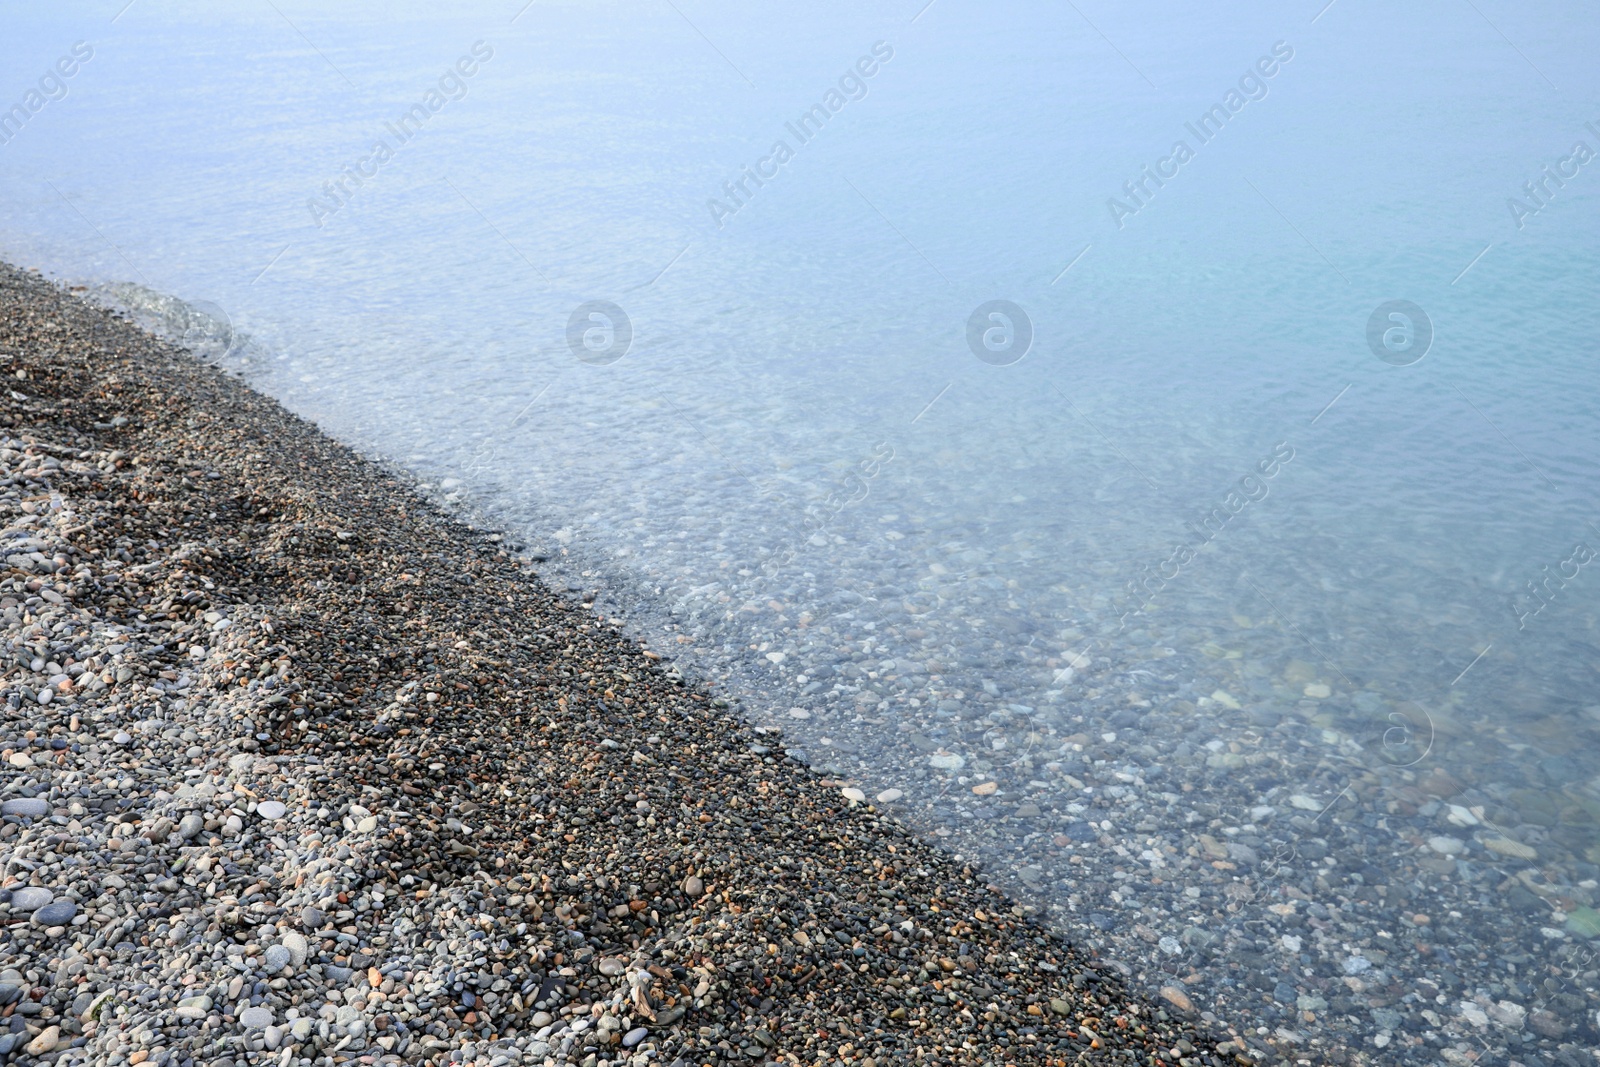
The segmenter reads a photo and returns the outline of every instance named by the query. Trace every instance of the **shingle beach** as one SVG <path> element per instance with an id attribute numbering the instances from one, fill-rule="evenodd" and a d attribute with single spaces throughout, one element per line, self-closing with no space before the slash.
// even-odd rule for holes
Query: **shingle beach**
<path id="1" fill-rule="evenodd" d="M 31 274 L 0 267 L 0 873 L 0 1062 L 114 1065 L 533 1064 L 1209 1064 L 1253 1061 L 1249 1045 L 1233 1034 L 1205 1035 L 1180 1002 L 1142 1003 L 1102 967 L 1035 923 L 976 871 L 915 838 L 862 794 L 785 759 L 779 739 L 743 724 L 722 693 L 699 690 L 664 658 L 539 581 L 536 564 L 436 510 L 391 469 L 355 454 L 218 370 Z"/>

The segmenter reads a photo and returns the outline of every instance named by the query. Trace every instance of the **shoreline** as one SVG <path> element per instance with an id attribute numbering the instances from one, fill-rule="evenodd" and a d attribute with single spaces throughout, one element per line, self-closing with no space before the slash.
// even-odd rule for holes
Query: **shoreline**
<path id="1" fill-rule="evenodd" d="M 747 1062 L 958 1063 L 1146 1062 L 1250 1062 L 1242 1051 L 1192 1029 L 1174 1006 L 1144 1003 L 966 867 L 803 767 L 618 629 L 554 593 L 492 536 L 449 519 L 381 465 L 364 460 L 237 381 L 31 274 L 0 266 L 0 354 L 9 385 L 0 453 L 7 549 L 0 593 L 5 628 L 0 813 L 0 1063 L 342 1062 L 674 1063 Z"/>

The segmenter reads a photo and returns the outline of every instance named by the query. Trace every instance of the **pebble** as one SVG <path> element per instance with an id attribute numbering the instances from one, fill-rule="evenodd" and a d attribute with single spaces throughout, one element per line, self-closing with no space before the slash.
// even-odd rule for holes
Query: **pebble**
<path id="1" fill-rule="evenodd" d="M 883 791 L 877 794 L 876 799 L 878 802 L 888 804 L 902 799 L 904 795 L 903 791 L 899 789 L 891 788 Z"/>
<path id="2" fill-rule="evenodd" d="M 275 1020 L 274 1015 L 271 1009 L 256 1006 L 244 1009 L 238 1016 L 239 1024 L 243 1027 L 249 1029 L 263 1029 L 273 1024 Z"/>
<path id="3" fill-rule="evenodd" d="M 34 1056 L 39 1056 L 52 1051 L 56 1048 L 59 1042 L 61 1032 L 58 1026 L 52 1025 L 45 1028 L 25 1046 L 27 1053 Z"/>
<path id="4" fill-rule="evenodd" d="M 861 789 L 854 787 L 845 787 L 840 791 L 845 798 L 853 803 L 860 803 L 866 801 L 866 795 Z"/>
<path id="5" fill-rule="evenodd" d="M 298 968 L 304 966 L 308 958 L 309 952 L 309 943 L 306 937 L 298 931 L 292 930 L 285 930 L 280 933 L 280 944 L 289 954 L 290 965 Z"/>
<path id="6" fill-rule="evenodd" d="M 1498 836 L 1485 837 L 1482 842 L 1485 848 L 1500 855 L 1520 860 L 1530 861 L 1536 859 L 1538 854 L 1534 848 L 1506 837 Z"/>
<path id="7" fill-rule="evenodd" d="M 33 914 L 33 921 L 44 926 L 53 926 L 64 925 L 72 920 L 78 913 L 78 905 L 70 900 L 58 900 L 37 909 Z"/>
<path id="8" fill-rule="evenodd" d="M 50 904 L 54 898 L 54 893 L 49 889 L 37 887 L 25 887 L 12 890 L 10 904 L 11 910 L 16 913 L 31 913 Z"/>
<path id="9" fill-rule="evenodd" d="M 0 802 L 0 815 L 13 815 L 34 818 L 46 817 L 51 812 L 48 802 L 42 798 L 21 798 Z"/>
<path id="10" fill-rule="evenodd" d="M 1194 1012 L 1194 1004 L 1188 995 L 1176 986 L 1167 985 L 1158 990 L 1161 997 L 1180 1011 L 1186 1013 Z"/>
<path id="11" fill-rule="evenodd" d="M 624 1034 L 621 1040 L 622 1047 L 631 1049 L 641 1044 L 648 1035 L 648 1030 L 644 1027 L 637 1027 Z"/>
<path id="12" fill-rule="evenodd" d="M 270 974 L 276 974 L 291 964 L 293 957 L 291 950 L 282 944 L 275 944 L 267 947 L 262 954 L 264 970 Z"/>
<path id="13" fill-rule="evenodd" d="M 682 887 L 684 894 L 691 899 L 697 899 L 704 895 L 705 889 L 703 880 L 699 876 L 690 875 L 683 880 Z"/>
<path id="14" fill-rule="evenodd" d="M 263 820 L 275 821 L 283 818 L 287 812 L 287 807 L 284 803 L 274 800 L 261 801 L 257 806 L 256 812 Z"/>
<path id="15" fill-rule="evenodd" d="M 1465 842 L 1457 838 L 1446 836 L 1433 836 L 1428 839 L 1428 846 L 1434 851 L 1443 855 L 1456 855 L 1465 850 Z"/>

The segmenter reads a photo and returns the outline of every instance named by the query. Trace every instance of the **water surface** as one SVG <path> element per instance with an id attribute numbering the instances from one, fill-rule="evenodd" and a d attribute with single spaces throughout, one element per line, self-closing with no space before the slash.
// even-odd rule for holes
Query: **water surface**
<path id="1" fill-rule="evenodd" d="M 426 5 L 336 11 L 287 3 L 233 11 L 143 1 L 12 14 L 0 89 L 29 112 L 0 151 L 0 253 L 144 315 L 341 438 L 412 470 L 426 491 L 505 529 L 550 575 L 735 696 L 771 731 L 769 747 L 884 801 L 1171 1002 L 1184 999 L 1291 1060 L 1342 1048 L 1378 1062 L 1552 1062 L 1596 1041 L 1594 974 L 1600 811 L 1594 398 L 1600 120 L 1594 12 L 1578 4 L 1265 5 L 827 4 L 791 12 L 697 3 L 515 3 L 441 15 Z M 1021 310 L 1002 320 L 969 317 L 993 300 Z"/>

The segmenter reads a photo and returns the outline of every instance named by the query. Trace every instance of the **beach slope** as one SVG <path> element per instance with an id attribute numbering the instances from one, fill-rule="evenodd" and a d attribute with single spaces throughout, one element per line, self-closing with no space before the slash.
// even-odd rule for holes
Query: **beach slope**
<path id="1" fill-rule="evenodd" d="M 393 471 L 348 450 L 237 381 L 31 274 L 0 266 L 0 1036 L 0 1062 L 73 1064 L 598 1063 L 1234 1063 L 1232 1047 L 1203 1040 L 1171 1005 L 1144 1005 L 966 868 L 798 764 L 634 640 L 549 589 L 493 536 L 442 516 Z"/>

